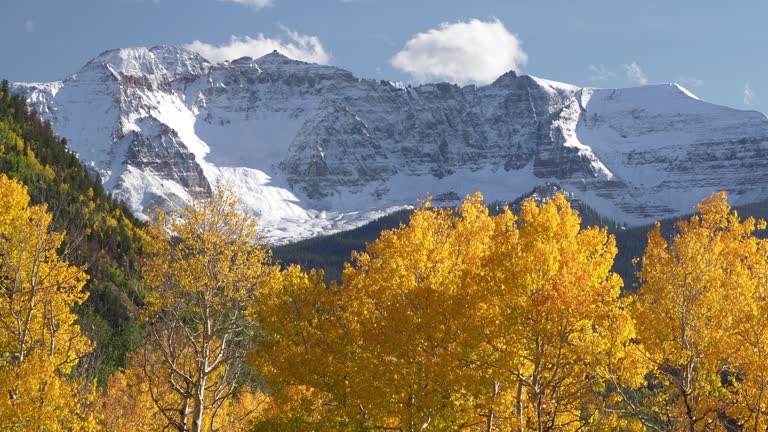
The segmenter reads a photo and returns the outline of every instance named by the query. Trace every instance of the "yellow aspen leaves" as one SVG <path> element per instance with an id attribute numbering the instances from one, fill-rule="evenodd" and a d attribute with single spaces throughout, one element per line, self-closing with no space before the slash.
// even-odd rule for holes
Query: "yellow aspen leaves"
<path id="1" fill-rule="evenodd" d="M 258 410 L 258 405 L 247 407 L 231 405 L 238 395 L 248 393 L 245 388 L 250 372 L 245 363 L 245 358 L 256 335 L 256 323 L 250 312 L 251 305 L 260 290 L 265 289 L 277 278 L 277 269 L 271 265 L 269 250 L 257 242 L 256 219 L 238 211 L 236 195 L 225 189 L 216 193 L 212 198 L 195 202 L 178 214 L 159 213 L 146 230 L 145 258 L 142 273 L 147 291 L 145 315 L 148 331 L 139 362 L 151 397 L 167 426 L 180 431 L 196 431 L 216 429 L 243 421 Z M 255 404 L 259 398 L 251 395 L 246 398 Z"/>
<path id="2" fill-rule="evenodd" d="M 0 388 L 4 389 L 0 395 L 0 430 L 45 431 L 98 431 L 98 412 L 94 410 L 96 396 L 96 392 L 92 383 L 85 383 L 78 379 L 63 377 L 53 368 L 49 357 L 43 352 L 35 351 L 22 362 L 12 367 L 6 366 L 0 372 Z"/>
<path id="3" fill-rule="evenodd" d="M 490 216 L 480 194 L 469 197 L 458 210 L 433 208 L 429 204 L 414 213 L 409 224 L 385 233 L 345 267 L 341 284 L 324 288 L 306 279 L 288 278 L 262 301 L 265 322 L 277 313 L 282 325 L 270 327 L 257 364 L 270 364 L 273 383 L 315 389 L 314 400 L 322 400 L 339 425 L 357 429 L 428 430 L 578 430 L 610 416 L 598 416 L 607 384 L 617 382 L 635 384 L 643 377 L 642 362 L 633 362 L 637 351 L 633 345 L 634 327 L 620 293 L 621 279 L 610 271 L 616 250 L 614 242 L 604 229 L 580 229 L 580 219 L 562 195 L 540 205 L 531 200 L 524 202 L 518 218 L 508 210 L 498 216 Z"/>
<path id="4" fill-rule="evenodd" d="M 747 426 L 752 430 L 764 430 L 766 423 L 764 411 L 765 359 L 766 265 L 768 258 L 765 241 L 753 236 L 755 229 L 765 229 L 765 222 L 752 219 L 741 220 L 736 212 L 731 209 L 723 192 L 707 197 L 697 208 L 699 214 L 677 224 L 673 237 L 669 241 L 663 236 L 659 224 L 648 236 L 648 244 L 639 274 L 640 286 L 632 314 L 636 317 L 638 338 L 653 368 L 650 385 L 657 390 L 632 402 L 639 410 L 638 414 L 645 424 L 658 430 L 715 431 Z"/>
<path id="5" fill-rule="evenodd" d="M 141 368 L 133 368 L 123 371 L 119 371 L 110 376 L 106 387 L 99 396 L 97 406 L 103 414 L 100 424 L 102 430 L 106 432 L 137 431 L 144 431 L 161 430 L 165 422 L 161 414 L 156 408 L 151 396 L 149 386 L 143 376 Z"/>
<path id="6" fill-rule="evenodd" d="M 615 239 L 605 228 L 585 227 L 563 194 L 540 203 L 529 198 L 514 212 L 508 208 L 492 216 L 479 193 L 468 197 L 457 209 L 434 208 L 429 201 L 398 229 L 387 231 L 346 263 L 340 282 L 325 283 L 323 272 L 273 264 L 269 249 L 259 242 L 255 218 L 238 212 L 236 195 L 225 189 L 174 214 L 159 212 L 143 231 L 144 345 L 130 356 L 128 367 L 112 375 L 102 389 L 76 378 L 78 359 L 93 347 L 81 333 L 72 309 L 86 300 L 84 268 L 69 265 L 60 255 L 64 234 L 50 231 L 51 216 L 44 206 L 31 206 L 24 186 L 0 175 L 0 301 L 0 429 L 48 431 L 144 430 L 213 431 L 537 431 L 705 431 L 766 430 L 768 424 L 768 242 L 755 235 L 766 223 L 738 217 L 723 193 L 712 194 L 697 207 L 697 213 L 666 234 L 658 224 L 649 234 L 645 254 L 639 258 L 638 293 L 622 291 L 623 280 L 611 271 L 617 251 Z"/>
<path id="7" fill-rule="evenodd" d="M 0 209 L 0 389 L 0 430 L 94 430 L 96 420 L 88 407 L 94 396 L 91 386 L 76 379 L 67 378 L 81 356 L 93 347 L 75 323 L 77 317 L 72 309 L 88 297 L 82 288 L 86 280 L 84 269 L 70 265 L 57 254 L 65 235 L 50 231 L 51 215 L 43 205 L 30 206 L 26 187 L 0 173 L 0 195 L 4 204 Z"/>
<path id="8" fill-rule="evenodd" d="M 497 217 L 494 253 L 488 255 L 482 266 L 487 269 L 476 283 L 488 291 L 488 304 L 493 308 L 488 325 L 478 330 L 485 346 L 476 361 L 485 366 L 497 382 L 501 398 L 507 405 L 494 403 L 489 406 L 488 415 L 499 413 L 500 430 L 576 430 L 609 420 L 601 410 L 606 386 L 617 381 L 632 384 L 640 382 L 644 372 L 643 363 L 637 361 L 637 350 L 633 343 L 634 323 L 626 310 L 627 302 L 621 295 L 622 280 L 610 271 L 616 251 L 615 241 L 605 229 L 593 228 L 581 229 L 579 217 L 561 194 L 539 206 L 532 199 L 524 202 L 517 218 L 509 212 Z"/>

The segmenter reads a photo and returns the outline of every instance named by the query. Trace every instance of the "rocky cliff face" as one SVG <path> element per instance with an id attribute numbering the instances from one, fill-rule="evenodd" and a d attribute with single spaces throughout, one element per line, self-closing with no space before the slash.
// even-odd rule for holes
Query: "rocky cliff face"
<path id="1" fill-rule="evenodd" d="M 768 198 L 768 119 L 763 114 L 720 107 L 702 101 L 675 84 L 612 90 L 581 88 L 508 72 L 490 85 L 460 87 L 444 83 L 411 87 L 384 81 L 361 80 L 341 68 L 293 61 L 275 52 L 258 59 L 244 58 L 216 65 L 178 46 L 109 50 L 85 65 L 77 74 L 56 83 L 12 85 L 15 92 L 26 94 L 30 105 L 51 121 L 55 131 L 69 140 L 71 148 L 101 177 L 106 187 L 140 213 L 153 203 L 168 207 L 180 206 L 226 182 L 241 192 L 244 209 L 260 215 L 266 235 L 276 243 L 353 227 L 430 194 L 450 205 L 464 195 L 480 189 L 491 200 L 508 201 L 552 181 L 606 215 L 629 225 L 690 211 L 693 204 L 714 190 L 726 189 L 739 204 Z"/>

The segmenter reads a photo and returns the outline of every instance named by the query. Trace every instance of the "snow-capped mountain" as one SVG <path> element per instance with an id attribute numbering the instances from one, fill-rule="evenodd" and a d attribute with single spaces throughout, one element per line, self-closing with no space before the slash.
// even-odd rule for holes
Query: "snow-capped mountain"
<path id="1" fill-rule="evenodd" d="M 26 96 L 30 105 L 51 122 L 54 129 L 115 194 L 140 214 L 154 203 L 167 207 L 180 206 L 226 182 L 241 193 L 243 208 L 260 216 L 267 238 L 280 242 L 351 228 L 431 194 L 436 201 L 452 204 L 468 193 L 481 190 L 489 201 L 509 201 L 547 182 L 555 182 L 608 217 L 631 225 L 688 212 L 697 201 L 715 190 L 728 190 L 733 202 L 745 203 L 768 199 L 768 117 L 758 112 L 737 110 L 704 102 L 677 84 L 620 89 L 583 88 L 508 72 L 489 85 L 460 87 L 444 83 L 412 87 L 386 81 L 362 80 L 342 68 L 294 61 L 274 52 L 255 60 L 247 57 L 217 65 L 184 48 L 162 46 L 107 51 L 86 64 L 78 73 L 59 82 L 41 84 L 15 83 L 12 90 Z"/>

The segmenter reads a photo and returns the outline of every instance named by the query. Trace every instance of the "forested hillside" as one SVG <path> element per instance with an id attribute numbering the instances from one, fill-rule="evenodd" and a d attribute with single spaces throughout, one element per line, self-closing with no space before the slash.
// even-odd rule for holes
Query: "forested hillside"
<path id="1" fill-rule="evenodd" d="M 96 350 L 81 364 L 82 372 L 104 378 L 108 372 L 124 365 L 125 354 L 137 347 L 142 336 L 141 329 L 136 320 L 136 306 L 141 303 L 142 296 L 136 283 L 135 269 L 141 245 L 140 223 L 125 206 L 105 192 L 99 180 L 93 178 L 74 154 L 68 151 L 66 141 L 55 136 L 49 124 L 27 109 L 25 99 L 8 93 L 8 82 L 4 80 L 0 86 L 0 172 L 23 183 L 27 188 L 32 204 L 45 203 L 53 216 L 52 230 L 67 232 L 60 251 L 71 264 L 87 266 L 88 281 L 84 290 L 90 294 L 88 300 L 77 308 L 79 320 L 85 334 L 96 342 Z"/>

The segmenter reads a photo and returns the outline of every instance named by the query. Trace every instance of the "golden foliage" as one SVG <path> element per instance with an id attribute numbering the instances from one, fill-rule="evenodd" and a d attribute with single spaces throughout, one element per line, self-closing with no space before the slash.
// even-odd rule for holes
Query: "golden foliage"
<path id="1" fill-rule="evenodd" d="M 52 366 L 50 357 L 42 351 L 35 351 L 22 362 L 16 365 L 3 367 L 0 373 L 0 430 L 49 431 L 98 431 L 97 418 L 92 405 L 95 399 L 94 386 L 76 379 L 68 379 L 60 375 Z"/>
<path id="2" fill-rule="evenodd" d="M 271 431 L 401 430 L 533 431 L 622 430 L 690 431 L 765 430 L 768 424 L 768 242 L 754 235 L 766 222 L 738 218 L 723 193 L 711 195 L 696 208 L 701 213 L 677 224 L 672 237 L 663 235 L 659 225 L 649 234 L 636 296 L 621 294 L 622 280 L 611 271 L 617 245 L 606 229 L 581 227 L 580 217 L 561 194 L 541 204 L 527 199 L 516 214 L 508 209 L 491 217 L 480 194 L 468 197 L 458 209 L 433 208 L 429 202 L 414 213 L 409 224 L 387 232 L 346 264 L 341 283 L 326 284 L 322 273 L 289 266 L 280 271 L 271 261 L 269 250 L 257 241 L 256 220 L 237 211 L 235 195 L 225 189 L 177 214 L 160 214 L 144 231 L 147 341 L 125 370 L 112 375 L 103 391 L 68 375 L 92 344 L 80 334 L 72 308 L 86 300 L 84 269 L 68 265 L 59 255 L 64 234 L 49 231 L 51 216 L 43 206 L 31 206 L 24 187 L 0 175 L 0 191 L 5 201 L 0 220 L 0 430 L 90 430 Z"/>
<path id="3" fill-rule="evenodd" d="M 168 422 L 159 407 L 177 407 L 182 398 L 172 387 L 169 380 L 170 376 L 168 369 L 164 368 L 160 357 L 146 359 L 139 354 L 132 358 L 128 369 L 115 373 L 110 377 L 106 388 L 99 397 L 98 404 L 104 414 L 100 422 L 102 430 L 115 432 L 124 431 L 166 431 Z M 208 431 L 235 432 L 245 429 L 250 422 L 261 414 L 269 404 L 269 399 L 259 390 L 245 384 L 225 399 L 215 411 L 211 409 L 204 412 L 203 423 Z M 187 428 L 193 427 L 188 421 Z M 154 374 L 150 379 L 147 374 Z"/>
<path id="4" fill-rule="evenodd" d="M 147 342 L 143 349 L 141 366 L 153 401 L 169 426 L 179 430 L 199 430 L 242 420 L 258 410 L 259 406 L 245 407 L 236 401 L 258 403 L 260 394 L 244 392 L 243 380 L 250 376 L 244 362 L 257 326 L 250 312 L 250 304 L 259 291 L 268 287 L 277 277 L 277 269 L 271 265 L 269 250 L 257 242 L 256 219 L 237 211 L 235 194 L 223 189 L 210 199 L 195 202 L 178 214 L 157 213 L 156 221 L 147 228 L 145 250 L 147 254 L 142 273 L 147 290 L 145 315 L 148 322 Z M 240 412 L 241 420 L 232 416 Z"/>
<path id="5" fill-rule="evenodd" d="M 622 280 L 610 271 L 616 251 L 615 241 L 604 228 L 580 229 L 580 218 L 561 194 L 539 206 L 531 200 L 524 202 L 517 218 L 508 211 L 497 218 L 494 251 L 483 266 L 488 269 L 477 283 L 489 292 L 488 316 L 495 318 L 478 330 L 486 345 L 479 362 L 487 365 L 509 400 L 514 400 L 514 408 L 500 406 L 499 412 L 515 412 L 517 418 L 507 422 L 511 427 L 538 430 L 576 430 L 595 423 L 622 422 L 611 418 L 601 409 L 606 386 L 618 382 L 633 386 L 642 380 L 645 368 L 633 343 L 634 323 L 626 310 L 627 302 L 621 295 Z"/>
<path id="6" fill-rule="evenodd" d="M 49 354 L 52 363 L 63 373 L 68 373 L 82 354 L 91 348 L 90 343 L 80 332 L 79 327 L 74 324 L 76 316 L 71 309 L 85 300 L 88 295 L 82 289 L 87 277 L 83 268 L 68 265 L 57 253 L 65 235 L 50 231 L 51 217 L 44 206 L 29 206 L 29 198 L 23 185 L 0 174 L 0 194 L 6 199 L 0 215 L 0 286 L 6 295 L 0 296 L 0 363 L 9 364 L 23 361 L 33 350 L 44 350 Z"/>
<path id="7" fill-rule="evenodd" d="M 71 266 L 58 255 L 64 234 L 50 231 L 51 217 L 44 206 L 29 206 L 29 197 L 24 186 L 0 174 L 0 195 L 5 203 L 0 209 L 0 389 L 0 428 L 4 430 L 94 430 L 95 419 L 88 406 L 93 400 L 91 385 L 67 377 L 82 355 L 92 348 L 92 344 L 80 332 L 72 308 L 85 300 L 88 294 L 81 290 L 86 280 L 84 268 Z"/>
<path id="8" fill-rule="evenodd" d="M 634 384 L 642 378 L 642 366 L 630 341 L 635 331 L 620 294 L 621 278 L 609 272 L 617 249 L 605 230 L 594 228 L 580 230 L 580 219 L 561 195 L 540 206 L 531 200 L 525 202 L 518 217 L 507 211 L 497 217 L 490 217 L 479 193 L 467 199 L 457 211 L 425 207 L 415 212 L 408 225 L 385 233 L 344 269 L 342 285 L 325 288 L 319 275 L 287 269 L 281 284 L 258 299 L 265 335 L 253 362 L 268 371 L 267 382 L 272 389 L 314 388 L 309 406 L 323 405 L 326 425 L 411 430 L 507 430 L 513 428 L 572 430 L 597 421 L 606 383 L 619 381 Z"/>
<path id="9" fill-rule="evenodd" d="M 768 261 L 765 242 L 757 239 L 753 234 L 756 229 L 765 229 L 765 222 L 750 218 L 742 221 L 736 212 L 731 210 L 724 193 L 716 193 L 704 200 L 696 209 L 701 213 L 677 224 L 675 236 L 669 242 L 663 237 L 659 224 L 648 236 L 648 244 L 639 274 L 640 286 L 634 312 L 637 322 L 638 335 L 647 356 L 654 366 L 653 386 L 659 389 L 643 400 L 641 415 L 648 425 L 663 430 L 689 430 L 693 431 L 724 430 L 736 424 L 765 427 L 765 419 L 755 405 L 764 406 L 760 394 L 766 390 L 764 358 L 766 265 Z"/>
<path id="10" fill-rule="evenodd" d="M 117 372 L 108 378 L 107 386 L 100 395 L 97 406 L 103 414 L 100 424 L 102 430 L 110 432 L 133 431 L 145 431 L 160 430 L 165 423 L 164 419 L 156 407 L 150 395 L 150 389 L 140 369 L 134 368 Z"/>

